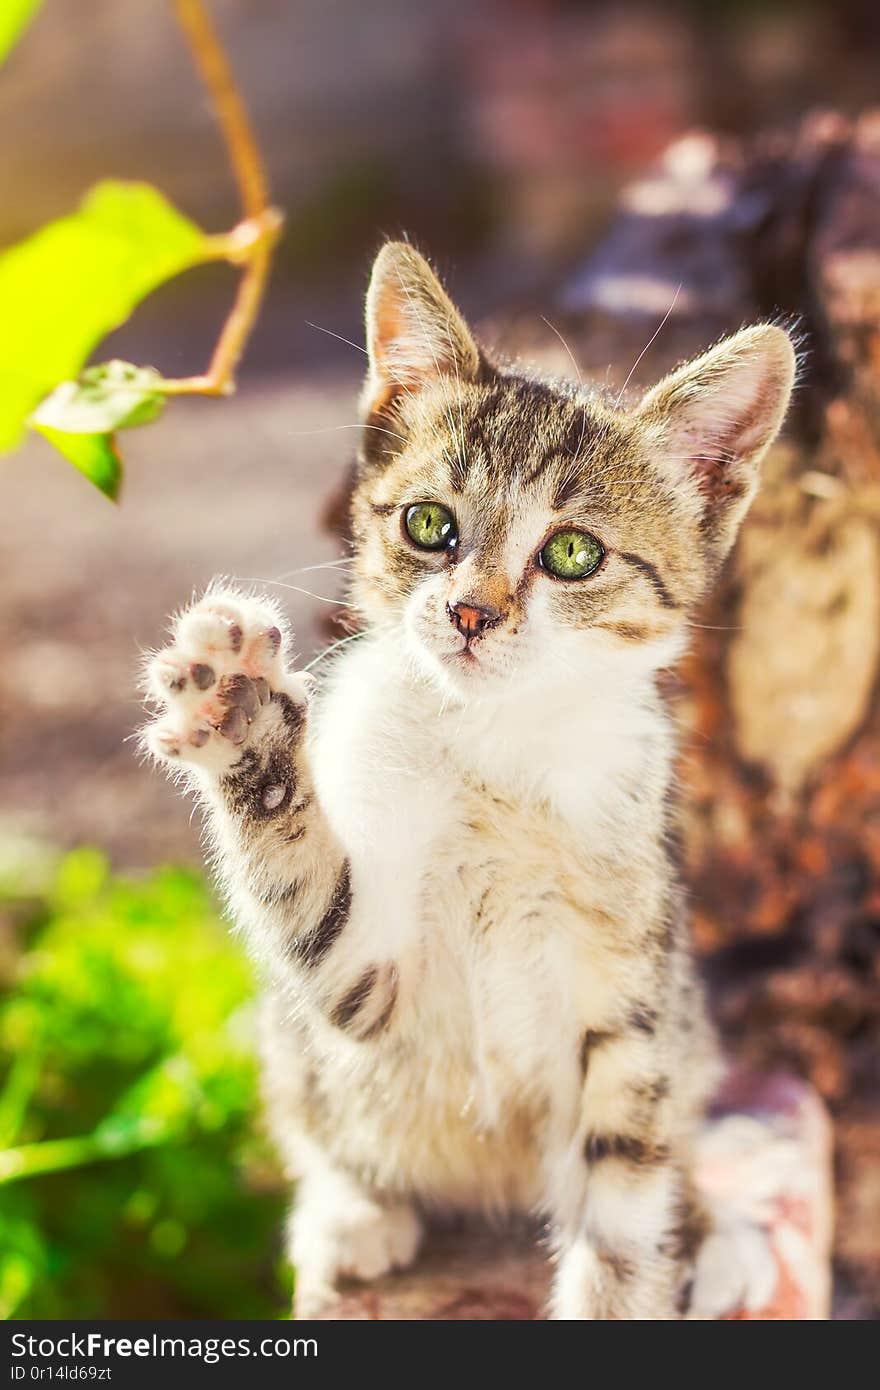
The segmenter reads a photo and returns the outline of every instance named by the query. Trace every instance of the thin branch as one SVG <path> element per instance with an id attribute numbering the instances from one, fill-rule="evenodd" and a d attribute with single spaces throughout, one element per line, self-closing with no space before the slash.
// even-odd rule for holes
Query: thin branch
<path id="1" fill-rule="evenodd" d="M 228 394 L 234 389 L 234 373 L 257 317 L 268 279 L 274 247 L 282 225 L 282 217 L 273 209 L 267 209 L 262 220 L 262 235 L 253 242 L 247 252 L 246 269 L 241 279 L 235 301 L 222 329 L 207 371 L 204 375 L 187 378 L 164 379 L 155 388 L 166 395 L 196 394 L 217 396 Z M 254 228 L 254 222 L 241 223 L 242 228 Z"/>
<path id="2" fill-rule="evenodd" d="M 238 185 L 245 218 L 257 218 L 267 208 L 269 200 L 267 179 L 261 156 L 245 105 L 237 87 L 230 64 L 216 29 L 201 0 L 173 0 L 178 20 L 188 42 L 194 62 L 209 94 L 216 118 L 221 127 L 232 167 Z"/>
<path id="3" fill-rule="evenodd" d="M 244 220 L 227 236 L 214 239 L 226 258 L 245 267 L 233 305 L 219 337 L 206 374 L 189 378 L 165 379 L 157 386 L 166 395 L 224 395 L 234 390 L 234 374 L 257 317 L 267 284 L 274 250 L 283 222 L 282 214 L 270 206 L 266 173 L 253 130 L 221 40 L 201 0 L 173 0 L 177 18 L 190 48 L 195 65 L 207 89 L 226 147 L 241 199 Z"/>

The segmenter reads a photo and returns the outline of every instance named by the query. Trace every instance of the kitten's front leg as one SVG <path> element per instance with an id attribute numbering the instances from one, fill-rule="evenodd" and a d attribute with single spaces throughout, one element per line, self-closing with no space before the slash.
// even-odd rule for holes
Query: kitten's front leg
<path id="1" fill-rule="evenodd" d="M 676 1151 L 671 1124 L 670 1078 L 658 1067 L 657 1050 L 644 1031 L 645 1015 L 636 1013 L 637 1022 L 619 1031 L 587 1033 L 580 1051 L 584 1072 L 579 1121 L 574 1137 L 551 1158 L 551 1204 L 557 1231 L 558 1259 L 552 1296 L 552 1316 L 561 1319 L 616 1319 L 661 1320 L 676 1318 L 687 1271 L 683 1262 L 683 1230 L 691 1216 L 689 1187 L 681 1153 Z"/>
<path id="2" fill-rule="evenodd" d="M 360 1041 L 371 1041 L 388 1028 L 399 1004 L 400 969 L 383 942 L 382 921 L 368 884 L 362 892 L 357 872 L 328 822 L 315 792 L 304 741 L 308 712 L 308 677 L 285 670 L 283 619 L 270 602 L 227 590 L 212 590 L 175 620 L 172 645 L 151 658 L 147 672 L 149 694 L 163 711 L 143 732 L 144 743 L 153 756 L 205 802 L 219 876 L 237 922 L 247 930 L 253 952 L 278 985 L 319 1010 L 331 1026 Z"/>

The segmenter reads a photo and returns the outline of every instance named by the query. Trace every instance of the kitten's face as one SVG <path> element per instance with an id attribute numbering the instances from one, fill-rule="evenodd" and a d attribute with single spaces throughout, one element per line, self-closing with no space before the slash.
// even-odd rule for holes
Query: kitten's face
<path id="1" fill-rule="evenodd" d="M 635 412 L 620 411 L 574 386 L 552 386 L 489 367 L 424 261 L 408 247 L 391 245 L 380 254 L 367 304 L 371 370 L 364 396 L 366 426 L 353 513 L 357 548 L 353 596 L 370 622 L 396 626 L 416 666 L 459 698 L 522 686 L 569 687 L 574 698 L 591 683 L 616 684 L 669 663 L 682 651 L 688 614 L 729 545 L 754 491 L 757 463 L 778 429 L 790 389 L 793 355 L 786 335 L 773 327 L 746 331 L 769 344 L 766 364 L 756 341 L 725 344 L 655 388 Z"/>
<path id="2" fill-rule="evenodd" d="M 686 608 L 703 580 L 695 518 L 649 461 L 638 429 L 585 400 L 517 377 L 499 377 L 484 384 L 437 383 L 399 411 L 394 427 L 408 440 L 384 467 L 368 471 L 357 495 L 356 597 L 370 619 L 398 622 L 415 659 L 458 691 L 474 690 L 498 680 L 552 682 L 588 679 L 595 663 L 655 667 L 676 654 Z"/>

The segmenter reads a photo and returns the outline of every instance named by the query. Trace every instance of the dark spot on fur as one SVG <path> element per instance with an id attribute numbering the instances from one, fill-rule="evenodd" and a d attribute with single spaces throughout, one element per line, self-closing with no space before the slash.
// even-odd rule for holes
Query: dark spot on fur
<path id="1" fill-rule="evenodd" d="M 321 920 L 313 930 L 294 939 L 291 945 L 292 953 L 306 966 L 313 968 L 320 964 L 343 930 L 348 921 L 351 909 L 352 895 L 349 864 L 346 860 L 341 870 L 329 904 Z"/>
<path id="2" fill-rule="evenodd" d="M 582 1079 L 586 1078 L 591 1057 L 596 1048 L 613 1038 L 612 1032 L 600 1030 L 586 1030 L 581 1039 L 579 1053 L 580 1072 Z"/>
<path id="3" fill-rule="evenodd" d="M 849 594 L 844 590 L 839 593 L 830 601 L 825 610 L 825 615 L 830 618 L 835 617 L 846 611 L 849 605 Z"/>
<path id="4" fill-rule="evenodd" d="M 256 753 L 252 748 L 244 751 L 235 766 L 223 781 L 227 787 L 237 787 L 246 783 L 259 769 L 259 759 Z"/>
<path id="5" fill-rule="evenodd" d="M 662 605 L 669 609 L 676 609 L 680 606 L 671 593 L 655 565 L 640 555 L 630 552 L 618 552 L 618 558 L 640 571 L 650 582 Z"/>
<path id="6" fill-rule="evenodd" d="M 583 479 L 573 470 L 569 470 L 557 484 L 552 497 L 552 505 L 555 510 L 562 510 L 583 488 Z"/>
<path id="7" fill-rule="evenodd" d="M 636 1098 L 647 1103 L 652 1106 L 658 1104 L 670 1094 L 670 1083 L 669 1078 L 664 1076 L 648 1081 L 635 1084 L 632 1089 Z"/>
<path id="8" fill-rule="evenodd" d="M 391 966 L 389 973 L 388 989 L 389 993 L 385 1007 L 373 1022 L 360 1036 L 362 1040 L 367 1041 L 372 1039 L 379 1035 L 388 1025 L 396 1004 L 399 990 L 399 974 L 396 966 Z"/>
<path id="9" fill-rule="evenodd" d="M 294 738 L 298 738 L 306 722 L 306 709 L 304 705 L 294 701 L 286 693 L 278 691 L 271 694 L 271 702 L 279 708 L 286 728 Z"/>
<path id="10" fill-rule="evenodd" d="M 693 1294 L 694 1284 L 693 1276 L 689 1276 L 683 1283 L 680 1288 L 676 1297 L 676 1309 L 680 1316 L 684 1317 L 690 1309 Z"/>
<path id="11" fill-rule="evenodd" d="M 637 1004 L 629 1012 L 627 1021 L 630 1027 L 649 1036 L 653 1036 L 656 1032 L 656 1027 L 659 1016 L 656 1011 L 643 1004 Z"/>
<path id="12" fill-rule="evenodd" d="M 550 467 L 560 462 L 562 458 L 558 451 L 551 451 L 539 458 L 526 475 L 523 480 L 526 485 L 530 485 L 536 482 L 539 477 Z"/>
<path id="13" fill-rule="evenodd" d="M 253 889 L 254 895 L 265 907 L 273 909 L 293 901 L 299 892 L 299 883 L 295 880 L 291 882 Z"/>
<path id="14" fill-rule="evenodd" d="M 625 641 L 644 642 L 659 635 L 656 630 L 646 626 L 632 623 L 619 621 L 620 622 L 601 622 L 593 624 L 595 628 L 612 633 Z"/>
<path id="15" fill-rule="evenodd" d="M 659 1244 L 658 1253 L 681 1264 L 689 1264 L 695 1260 L 698 1252 L 709 1231 L 709 1219 L 693 1192 L 685 1191 L 681 1197 L 668 1230 Z"/>
<path id="16" fill-rule="evenodd" d="M 353 1020 L 364 1004 L 375 986 L 378 976 L 378 968 L 374 966 L 367 969 L 357 982 L 339 1002 L 332 1011 L 330 1015 L 331 1023 L 340 1028 L 344 1028 Z"/>
<path id="17" fill-rule="evenodd" d="M 595 1165 L 608 1159 L 614 1159 L 639 1167 L 661 1163 L 668 1158 L 668 1149 L 666 1145 L 643 1140 L 629 1135 L 609 1135 L 600 1133 L 588 1135 L 584 1148 L 584 1158 L 589 1165 Z"/>
<path id="18" fill-rule="evenodd" d="M 493 884 L 489 884 L 483 891 L 481 897 L 474 914 L 474 923 L 475 927 L 481 926 L 483 919 L 487 903 L 491 893 Z M 465 871 L 462 877 L 466 878 L 469 871 Z"/>
<path id="19" fill-rule="evenodd" d="M 273 748 L 261 758 L 253 749 L 246 750 L 237 764 L 221 783 L 231 807 L 245 817 L 260 821 L 274 818 L 289 811 L 291 801 L 296 789 L 296 778 L 292 759 L 287 748 Z M 267 806 L 263 799 L 267 788 L 283 786 L 286 790 L 285 799 L 277 806 Z"/>

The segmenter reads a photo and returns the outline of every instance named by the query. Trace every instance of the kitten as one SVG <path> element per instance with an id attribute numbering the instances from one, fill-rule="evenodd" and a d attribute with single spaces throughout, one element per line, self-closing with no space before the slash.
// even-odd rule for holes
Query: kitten
<path id="1" fill-rule="evenodd" d="M 301 1310 L 314 1311 L 344 1274 L 370 1279 L 414 1260 L 425 1209 L 537 1210 L 551 1221 L 557 1254 L 551 1312 L 558 1318 L 674 1318 L 687 1270 L 686 1234 L 695 1216 L 689 1169 L 692 1136 L 717 1077 L 716 1049 L 691 959 L 673 853 L 675 734 L 655 680 L 685 649 L 689 618 L 729 550 L 757 487 L 759 462 L 781 427 L 796 363 L 787 333 L 768 325 L 747 328 L 661 381 L 628 411 L 577 385 L 541 381 L 488 360 L 425 261 L 408 245 L 388 243 L 377 256 L 366 305 L 369 369 L 362 399 L 363 433 L 353 511 L 355 550 L 352 596 L 367 629 L 336 658 L 320 691 L 288 668 L 284 618 L 270 599 L 217 586 L 175 620 L 173 645 L 152 658 L 147 680 L 162 713 L 144 731 L 146 746 L 203 801 L 215 865 L 232 913 L 266 975 L 263 1050 L 269 1120 L 298 1192 L 289 1231 Z"/>

